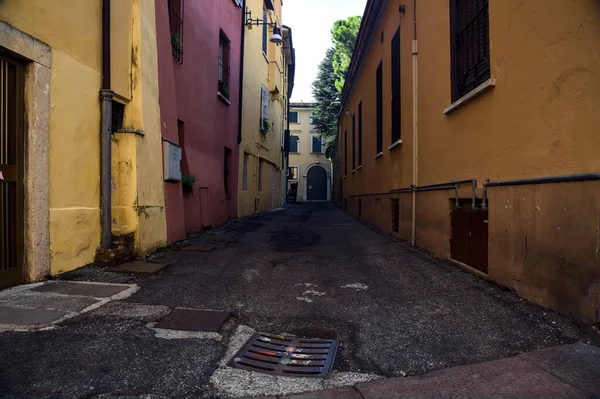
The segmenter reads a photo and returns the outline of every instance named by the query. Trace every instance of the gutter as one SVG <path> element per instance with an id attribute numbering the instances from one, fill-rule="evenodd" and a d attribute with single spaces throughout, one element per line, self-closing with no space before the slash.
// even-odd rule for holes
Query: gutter
<path id="1" fill-rule="evenodd" d="M 238 139 L 237 137 L 238 144 L 242 142 L 242 119 L 243 87 L 244 65 L 245 41 L 246 21 L 245 16 L 246 4 L 246 0 L 243 0 L 241 11 L 241 16 L 242 20 L 241 27 L 241 35 L 240 58 L 240 65 L 239 88 L 239 99 L 238 106 L 239 110 L 238 123 Z"/>
<path id="2" fill-rule="evenodd" d="M 112 102 L 114 93 L 111 89 L 111 63 L 110 30 L 111 26 L 110 21 L 110 0 L 102 0 L 102 30 L 101 34 L 102 48 L 102 80 L 100 94 L 101 109 L 100 132 L 100 201 L 101 227 L 101 248 L 109 248 L 112 246 L 112 198 L 111 170 L 112 156 L 111 152 L 112 126 Z"/>
<path id="3" fill-rule="evenodd" d="M 416 10 L 417 0 L 413 0 L 413 32 L 412 55 L 412 68 L 413 106 L 413 186 L 418 188 L 418 57 L 417 34 L 417 12 Z M 412 222 L 411 243 L 413 247 L 416 245 L 416 191 L 413 191 L 412 198 Z"/>

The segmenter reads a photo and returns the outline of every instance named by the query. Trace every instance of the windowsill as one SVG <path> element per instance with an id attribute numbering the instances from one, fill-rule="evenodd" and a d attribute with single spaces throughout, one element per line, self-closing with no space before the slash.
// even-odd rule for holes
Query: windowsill
<path id="1" fill-rule="evenodd" d="M 345 179 L 349 176 L 346 175 L 344 175 L 344 179 Z"/>
<path id="2" fill-rule="evenodd" d="M 267 55 L 264 51 L 262 51 L 262 55 L 263 55 L 267 63 L 268 63 L 270 62 Z"/>
<path id="3" fill-rule="evenodd" d="M 465 104 L 481 95 L 495 87 L 495 79 L 489 79 L 480 85 L 445 108 L 443 112 L 444 114 L 448 115 Z"/>
<path id="4" fill-rule="evenodd" d="M 388 150 L 392 150 L 402 144 L 402 139 L 400 139 L 391 144 L 388 148 Z"/>
<path id="5" fill-rule="evenodd" d="M 231 105 L 231 101 L 226 97 L 219 91 L 218 90 L 217 95 L 218 97 L 227 104 L 230 105 Z"/>
<path id="6" fill-rule="evenodd" d="M 374 159 L 377 159 L 383 156 L 383 152 L 380 152 L 374 156 Z"/>
<path id="7" fill-rule="evenodd" d="M 357 170 L 357 171 L 362 169 L 363 166 L 361 165 L 359 166 L 358 166 L 356 170 Z"/>
<path id="8" fill-rule="evenodd" d="M 311 155 L 322 155 L 325 153 L 321 152 L 311 152 Z"/>
<path id="9" fill-rule="evenodd" d="M 354 174 L 356 171 L 356 169 L 353 169 L 351 173 Z"/>

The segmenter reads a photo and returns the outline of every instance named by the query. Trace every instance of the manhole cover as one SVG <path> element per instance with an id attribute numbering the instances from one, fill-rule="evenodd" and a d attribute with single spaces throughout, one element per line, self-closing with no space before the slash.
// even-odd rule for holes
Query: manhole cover
<path id="1" fill-rule="evenodd" d="M 158 328 L 175 330 L 192 331 L 217 332 L 218 330 L 229 315 L 229 312 L 186 309 L 175 309 L 153 327 Z"/>
<path id="2" fill-rule="evenodd" d="M 259 333 L 255 333 L 242 349 L 228 362 L 228 366 L 245 370 L 280 376 L 297 377 L 326 378 L 331 373 L 339 345 L 339 341 L 324 339 L 311 339 L 288 337 Z"/>

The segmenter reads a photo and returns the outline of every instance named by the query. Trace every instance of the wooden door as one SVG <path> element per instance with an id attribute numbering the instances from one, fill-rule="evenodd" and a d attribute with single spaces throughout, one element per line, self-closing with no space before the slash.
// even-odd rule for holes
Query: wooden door
<path id="1" fill-rule="evenodd" d="M 24 122 L 23 95 L 24 84 L 23 73 L 23 67 L 17 60 L 6 54 L 0 52 L 0 207 L 0 287 L 18 283 L 23 281 L 23 231 L 24 225 L 23 156 L 23 138 Z"/>

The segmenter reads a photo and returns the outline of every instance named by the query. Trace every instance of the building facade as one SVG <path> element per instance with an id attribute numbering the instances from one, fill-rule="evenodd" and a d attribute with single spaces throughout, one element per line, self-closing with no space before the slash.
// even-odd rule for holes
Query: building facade
<path id="1" fill-rule="evenodd" d="M 340 116 L 340 145 L 344 208 L 356 215 L 481 276 L 517 291 L 521 296 L 590 324 L 600 322 L 600 257 L 598 252 L 600 211 L 600 158 L 597 154 L 600 143 L 597 127 L 600 123 L 600 60 L 598 42 L 600 9 L 594 0 L 527 1 L 457 0 L 436 3 L 368 0 L 344 91 Z"/>
<path id="2" fill-rule="evenodd" d="M 271 210 L 280 207 L 284 201 L 286 170 L 286 157 L 284 145 L 288 100 L 293 82 L 293 46 L 290 28 L 282 26 L 282 0 L 247 0 L 245 32 L 242 115 L 241 119 L 242 127 L 239 155 L 238 216 Z M 276 27 L 284 43 L 271 42 L 273 35 L 277 33 Z"/>
<path id="3" fill-rule="evenodd" d="M 146 253 L 166 243 L 162 164 L 155 161 L 162 155 L 157 81 L 158 77 L 156 45 L 155 11 L 153 3 L 137 0 L 127 2 L 103 0 L 77 2 L 58 0 L 51 3 L 41 0 L 28 1 L 4 0 L 0 4 L 0 95 L 3 100 L 0 112 L 0 142 L 9 144 L 0 146 L 0 170 L 4 178 L 0 183 L 0 225 L 2 254 L 0 258 L 0 286 L 31 281 L 77 268 L 93 262 L 98 252 L 112 258 Z"/>
<path id="4" fill-rule="evenodd" d="M 158 41 L 160 98 L 163 143 L 165 150 L 165 198 L 168 242 L 173 242 L 185 238 L 186 234 L 198 232 L 207 227 L 217 225 L 237 216 L 238 160 L 238 145 L 240 106 L 240 78 L 242 51 L 242 30 L 244 15 L 241 1 L 208 0 L 203 2 L 176 0 L 163 1 L 156 0 L 157 37 Z M 172 160 L 174 171 L 169 173 L 168 160 Z"/>
<path id="5" fill-rule="evenodd" d="M 332 193 L 331 189 L 332 173 L 331 161 L 325 157 L 325 140 L 315 129 L 312 118 L 313 109 L 315 105 L 310 103 L 290 103 L 289 122 L 290 141 L 289 148 L 289 165 L 288 190 L 290 194 L 289 198 L 296 201 L 330 201 Z"/>

